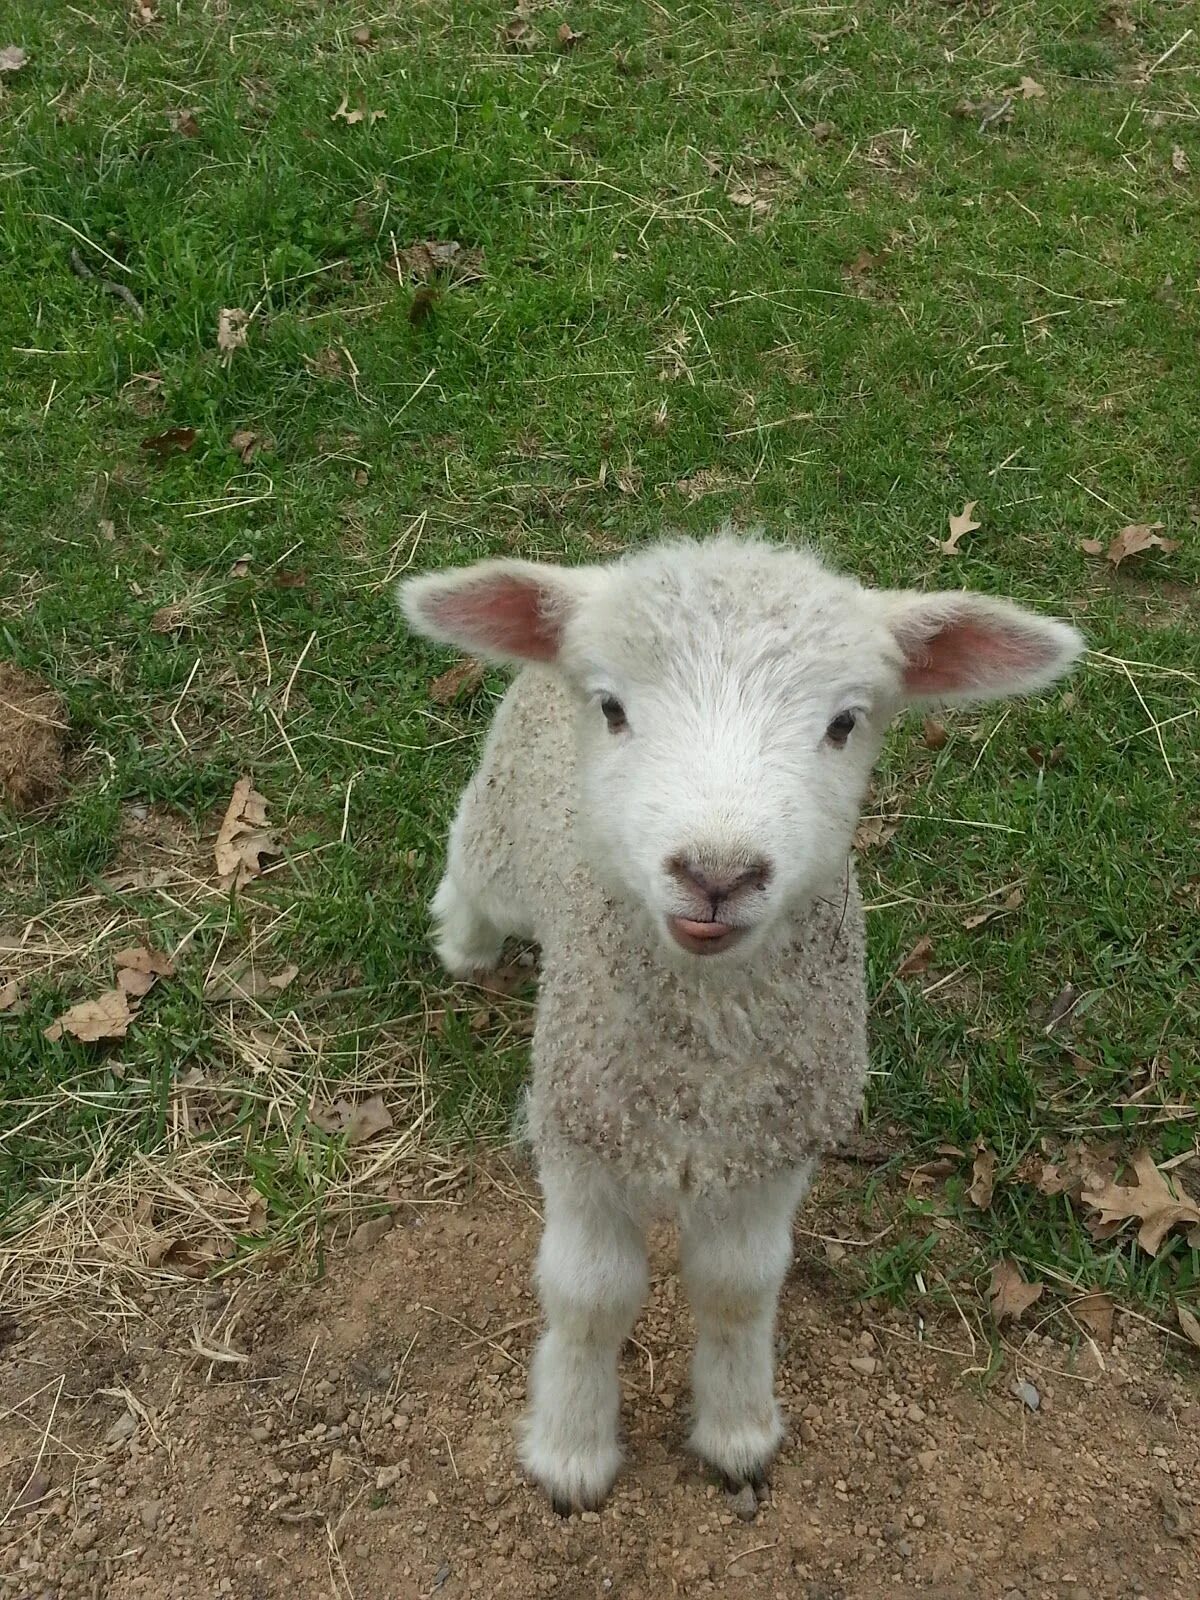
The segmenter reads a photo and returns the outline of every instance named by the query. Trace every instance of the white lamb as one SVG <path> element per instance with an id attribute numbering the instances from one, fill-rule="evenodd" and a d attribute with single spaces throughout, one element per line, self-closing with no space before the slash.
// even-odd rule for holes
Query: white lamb
<path id="1" fill-rule="evenodd" d="M 791 1255 L 791 1220 L 822 1151 L 848 1132 L 861 1102 L 867 1064 L 863 918 L 849 852 L 870 772 L 892 716 L 907 702 L 987 699 L 1043 688 L 1063 673 L 1082 647 L 1075 629 L 995 599 L 959 592 L 872 591 L 830 571 L 811 554 L 725 533 L 705 542 L 664 542 L 608 565 L 570 569 L 500 559 L 404 582 L 400 602 L 416 631 L 491 659 L 524 666 L 501 704 L 451 830 L 446 870 L 433 904 L 441 960 L 464 979 L 494 968 L 507 935 L 539 942 L 543 954 L 528 1118 L 546 1209 L 536 1277 L 547 1322 L 532 1367 L 520 1458 L 562 1513 L 602 1502 L 620 1466 L 618 1356 L 647 1290 L 645 1224 L 665 1212 L 680 1222 L 682 1276 L 697 1320 L 691 1448 L 730 1485 L 759 1484 L 784 1432 L 772 1372 L 775 1306 Z"/>

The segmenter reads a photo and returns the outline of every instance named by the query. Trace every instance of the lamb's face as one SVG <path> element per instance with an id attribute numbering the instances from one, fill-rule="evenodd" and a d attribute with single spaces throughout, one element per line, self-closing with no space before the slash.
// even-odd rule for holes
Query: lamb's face
<path id="1" fill-rule="evenodd" d="M 872 766 L 898 697 L 901 651 L 859 585 L 826 574 L 804 555 L 745 549 L 734 564 L 711 547 L 708 561 L 689 550 L 615 569 L 608 585 L 582 606 L 565 630 L 562 663 L 579 696 L 580 823 L 591 858 L 607 882 L 638 908 L 666 949 L 681 961 L 745 960 L 784 923 L 790 910 L 818 893 L 837 894 Z"/>
<path id="2" fill-rule="evenodd" d="M 400 598 L 413 625 L 428 635 L 502 661 L 539 662 L 559 673 L 578 698 L 580 822 L 595 868 L 648 922 L 665 950 L 682 962 L 743 961 L 783 926 L 792 908 L 817 893 L 836 895 L 870 772 L 889 719 L 903 701 L 985 700 L 1044 687 L 1065 671 L 1083 643 L 1073 628 L 1000 601 L 957 591 L 934 594 L 869 591 L 801 552 L 723 535 L 707 542 L 658 545 L 608 567 L 567 569 L 503 560 L 405 581 Z"/>

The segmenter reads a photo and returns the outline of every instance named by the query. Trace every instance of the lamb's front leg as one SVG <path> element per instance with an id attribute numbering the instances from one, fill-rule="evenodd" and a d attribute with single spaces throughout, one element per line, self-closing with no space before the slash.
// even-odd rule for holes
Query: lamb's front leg
<path id="1" fill-rule="evenodd" d="M 777 1298 L 792 1255 L 792 1214 L 810 1184 L 814 1162 L 770 1182 L 732 1191 L 719 1202 L 697 1209 L 685 1218 L 681 1239 L 682 1273 L 697 1325 L 698 1337 L 693 1366 L 694 1424 L 689 1446 L 732 1486 L 761 1483 L 785 1431 L 774 1392 L 774 1333 Z"/>
<path id="2" fill-rule="evenodd" d="M 547 1324 L 533 1360 L 530 1377 L 530 1407 L 522 1429 L 520 1457 L 527 1470 L 548 1493 L 555 1510 L 566 1516 L 573 1508 L 590 1509 L 602 1503 L 620 1467 L 618 1357 L 646 1293 L 648 1277 L 643 1233 L 613 1193 L 589 1183 L 585 1177 L 558 1172 L 542 1175 L 545 1204 L 545 1226 L 538 1257 L 537 1280 Z"/>

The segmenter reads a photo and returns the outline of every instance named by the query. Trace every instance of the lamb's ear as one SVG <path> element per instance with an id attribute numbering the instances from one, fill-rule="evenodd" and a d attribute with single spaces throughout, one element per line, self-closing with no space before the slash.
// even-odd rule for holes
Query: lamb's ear
<path id="1" fill-rule="evenodd" d="M 553 662 L 558 654 L 565 626 L 575 608 L 595 588 L 595 569 L 565 568 L 513 560 L 490 560 L 472 566 L 403 580 L 397 587 L 398 601 L 413 630 L 439 642 L 452 644 L 479 656 L 503 662 Z"/>
<path id="2" fill-rule="evenodd" d="M 903 654 L 902 683 L 906 698 L 917 700 L 985 700 L 1028 693 L 1047 686 L 1064 674 L 1083 649 L 1083 637 L 1069 624 L 1031 612 L 1009 602 L 958 590 L 927 594 L 902 591 L 883 595 L 887 623 Z"/>

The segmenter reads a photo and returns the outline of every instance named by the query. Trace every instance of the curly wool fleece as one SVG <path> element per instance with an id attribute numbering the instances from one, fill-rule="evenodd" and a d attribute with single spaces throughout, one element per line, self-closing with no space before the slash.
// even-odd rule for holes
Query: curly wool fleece
<path id="1" fill-rule="evenodd" d="M 676 971 L 662 962 L 658 941 L 630 906 L 609 896 L 588 866 L 574 824 L 575 704 L 552 672 L 532 666 L 520 672 L 496 714 L 479 768 L 465 793 L 456 832 L 461 849 L 498 898 L 520 907 L 543 954 L 528 1112 L 530 1135 L 540 1164 L 593 1157 L 655 1204 L 682 1193 L 695 1198 L 735 1185 L 764 1179 L 830 1147 L 848 1132 L 861 1102 L 867 1067 L 863 914 L 852 867 L 794 918 L 784 936 L 736 972 Z"/>

